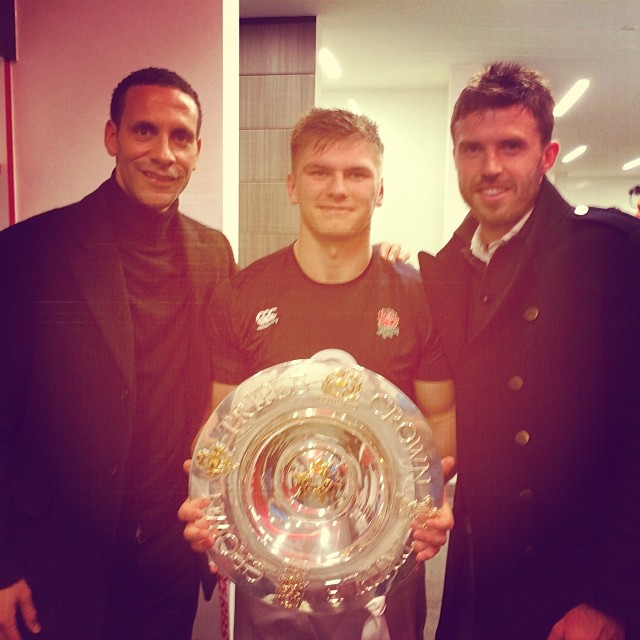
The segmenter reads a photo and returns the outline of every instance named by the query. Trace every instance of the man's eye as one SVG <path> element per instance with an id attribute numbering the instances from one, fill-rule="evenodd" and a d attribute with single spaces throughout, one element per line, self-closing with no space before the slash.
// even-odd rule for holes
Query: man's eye
<path id="1" fill-rule="evenodd" d="M 515 141 L 505 141 L 502 145 L 503 149 L 508 152 L 516 152 L 522 149 L 522 143 L 519 141 L 513 140 Z"/>
<path id="2" fill-rule="evenodd" d="M 174 137 L 175 141 L 181 144 L 189 144 L 193 141 L 193 136 L 190 134 L 186 132 L 178 132 L 174 134 Z"/>

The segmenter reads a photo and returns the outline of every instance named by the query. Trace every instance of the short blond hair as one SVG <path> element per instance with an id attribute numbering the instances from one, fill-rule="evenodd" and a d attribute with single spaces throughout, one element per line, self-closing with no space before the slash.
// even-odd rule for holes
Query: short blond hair
<path id="1" fill-rule="evenodd" d="M 290 139 L 291 161 L 293 168 L 300 155 L 302 149 L 310 146 L 316 150 L 322 150 L 333 143 L 349 139 L 367 142 L 378 154 L 381 163 L 384 152 L 384 146 L 380 138 L 377 124 L 366 116 L 340 109 L 312 108 L 307 114 L 300 119 L 291 131 Z"/>

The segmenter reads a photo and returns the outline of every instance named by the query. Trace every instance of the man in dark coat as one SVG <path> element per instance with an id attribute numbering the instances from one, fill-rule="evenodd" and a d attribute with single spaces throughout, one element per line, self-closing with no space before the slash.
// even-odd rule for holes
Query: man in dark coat
<path id="1" fill-rule="evenodd" d="M 0 637 L 4 640 L 33 637 L 57 640 L 190 639 L 199 585 L 197 558 L 185 545 L 175 514 L 187 489 L 182 463 L 206 412 L 210 385 L 208 332 L 203 312 L 214 286 L 235 270 L 232 252 L 225 237 L 178 212 L 178 199 L 199 159 L 201 110 L 197 94 L 180 76 L 167 70 L 151 68 L 135 72 L 120 82 L 113 95 L 104 141 L 116 164 L 113 176 L 80 202 L 37 216 L 0 233 L 0 587 Z"/>
<path id="2" fill-rule="evenodd" d="M 616 640 L 639 638 L 636 618 L 640 593 L 640 484 L 638 458 L 640 452 L 639 371 L 640 281 L 640 225 L 633 217 L 614 210 L 569 207 L 544 175 L 554 164 L 559 148 L 552 140 L 553 100 L 544 80 L 534 71 L 517 64 L 496 63 L 471 80 L 456 103 L 451 126 L 460 191 L 472 210 L 446 246 L 435 257 L 420 253 L 424 287 L 452 368 L 456 390 L 458 479 L 454 510 L 456 521 L 450 544 L 439 640 Z"/>

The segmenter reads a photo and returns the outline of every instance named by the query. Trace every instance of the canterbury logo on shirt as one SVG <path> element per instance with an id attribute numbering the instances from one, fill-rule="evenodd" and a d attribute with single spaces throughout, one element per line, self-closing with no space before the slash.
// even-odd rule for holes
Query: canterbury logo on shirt
<path id="1" fill-rule="evenodd" d="M 264 309 L 260 311 L 256 314 L 256 326 L 258 331 L 264 330 L 270 326 L 277 324 L 279 319 L 277 313 L 277 307 L 271 307 L 273 308 Z"/>

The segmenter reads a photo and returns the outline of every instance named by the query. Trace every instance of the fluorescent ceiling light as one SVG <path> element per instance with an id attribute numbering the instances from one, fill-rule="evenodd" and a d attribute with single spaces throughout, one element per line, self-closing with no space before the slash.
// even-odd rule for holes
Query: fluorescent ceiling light
<path id="1" fill-rule="evenodd" d="M 562 163 L 568 163 L 574 160 L 580 156 L 586 151 L 587 147 L 586 145 L 581 145 L 565 155 L 562 159 Z"/>
<path id="2" fill-rule="evenodd" d="M 340 78 L 342 75 L 342 68 L 338 61 L 332 52 L 325 48 L 321 48 L 319 52 L 319 64 L 324 74 L 329 78 L 333 80 Z"/>
<path id="3" fill-rule="evenodd" d="M 588 79 L 581 79 L 576 82 L 555 107 L 553 113 L 555 117 L 561 117 L 572 107 L 583 94 L 589 86 L 590 82 Z"/>
<path id="4" fill-rule="evenodd" d="M 625 171 L 632 169 L 636 167 L 640 166 L 640 158 L 636 158 L 636 159 L 629 162 L 623 165 L 622 169 Z"/>

